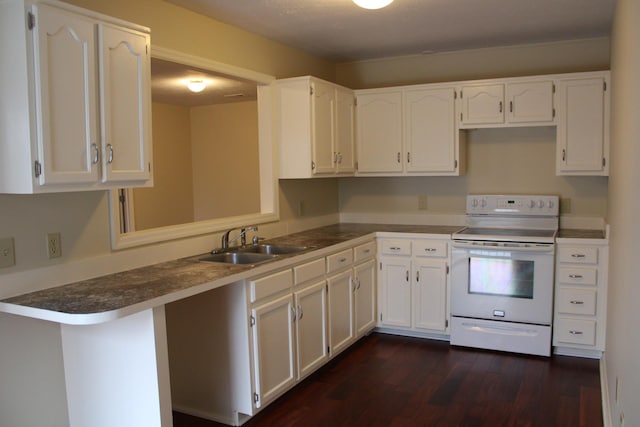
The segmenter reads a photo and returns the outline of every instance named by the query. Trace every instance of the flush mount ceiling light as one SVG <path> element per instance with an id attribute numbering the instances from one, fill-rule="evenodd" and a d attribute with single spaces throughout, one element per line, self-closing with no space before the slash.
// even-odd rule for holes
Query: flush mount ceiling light
<path id="1" fill-rule="evenodd" d="M 360 7 L 367 9 L 379 9 L 383 8 L 387 6 L 393 2 L 393 0 L 353 0 L 354 3 Z"/>
<path id="2" fill-rule="evenodd" d="M 205 89 L 206 85 L 205 81 L 201 79 L 192 79 L 187 82 L 187 86 L 189 90 L 195 93 L 201 92 Z"/>

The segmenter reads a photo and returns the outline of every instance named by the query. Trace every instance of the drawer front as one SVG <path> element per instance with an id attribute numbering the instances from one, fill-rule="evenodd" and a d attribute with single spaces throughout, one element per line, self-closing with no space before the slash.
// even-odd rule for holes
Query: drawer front
<path id="1" fill-rule="evenodd" d="M 250 281 L 250 298 L 252 303 L 261 299 L 291 288 L 293 284 L 293 276 L 291 268 L 271 275 Z"/>
<path id="2" fill-rule="evenodd" d="M 595 264 L 597 264 L 598 260 L 598 248 L 594 247 L 564 247 L 560 246 L 558 249 L 558 260 L 563 263 Z"/>
<path id="3" fill-rule="evenodd" d="M 571 319 L 567 318 L 560 318 L 558 321 L 558 326 L 556 331 L 558 343 L 589 345 L 595 345 L 596 321 L 592 320 Z"/>
<path id="4" fill-rule="evenodd" d="M 371 258 L 375 256 L 375 242 L 370 242 L 365 244 L 360 245 L 354 248 L 354 262 L 359 263 L 363 261 Z"/>
<path id="5" fill-rule="evenodd" d="M 327 261 L 327 273 L 331 273 L 351 265 L 353 262 L 353 251 L 350 249 L 348 249 L 332 255 L 326 257 Z"/>
<path id="6" fill-rule="evenodd" d="M 417 240 L 413 242 L 413 255 L 421 257 L 434 257 L 443 258 L 448 256 L 448 242 L 444 241 L 432 240 Z"/>
<path id="7" fill-rule="evenodd" d="M 557 309 L 559 313 L 589 315 L 596 315 L 596 298 L 597 294 L 595 289 L 585 289 L 565 287 L 559 287 L 558 294 Z"/>
<path id="8" fill-rule="evenodd" d="M 326 270 L 325 258 L 321 258 L 316 260 L 297 266 L 293 268 L 294 275 L 294 279 L 296 284 L 300 284 L 313 279 L 324 275 Z"/>
<path id="9" fill-rule="evenodd" d="M 572 284 L 593 285 L 597 285 L 597 268 L 582 268 L 560 267 L 558 271 L 558 278 L 560 283 Z"/>
<path id="10" fill-rule="evenodd" d="M 385 239 L 380 242 L 381 248 L 381 253 L 387 255 L 403 255 L 407 256 L 411 255 L 411 241 L 407 240 L 399 240 Z"/>

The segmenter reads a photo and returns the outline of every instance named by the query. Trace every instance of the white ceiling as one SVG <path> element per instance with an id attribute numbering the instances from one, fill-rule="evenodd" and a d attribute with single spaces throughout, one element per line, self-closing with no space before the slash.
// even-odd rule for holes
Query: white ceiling
<path id="1" fill-rule="evenodd" d="M 351 0 L 166 0 L 172 3 L 286 44 L 334 61 L 349 61 L 394 56 L 477 48 L 609 36 L 615 0 L 396 0 L 386 8 L 378 10 L 359 9 Z"/>

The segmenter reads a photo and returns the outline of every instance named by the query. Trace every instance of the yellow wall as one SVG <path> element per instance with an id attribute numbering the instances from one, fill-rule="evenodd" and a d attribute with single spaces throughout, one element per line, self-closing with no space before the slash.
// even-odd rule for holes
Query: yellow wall
<path id="1" fill-rule="evenodd" d="M 163 226 L 192 222 L 194 217 L 193 200 L 192 157 L 190 121 L 190 109 L 186 107 L 157 103 L 152 105 L 153 135 L 153 143 L 154 187 L 134 189 L 135 229 L 140 230 Z"/>
<path id="2" fill-rule="evenodd" d="M 336 65 L 336 79 L 338 83 L 354 89 L 358 89 L 399 85 L 492 78 L 585 71 L 604 70 L 609 69 L 609 37 L 583 40 L 547 43 L 446 52 L 423 55 L 416 55 L 343 63 Z"/>
<path id="3" fill-rule="evenodd" d="M 625 426 L 640 426 L 640 407 L 637 403 L 640 395 L 640 371 L 638 361 L 640 350 L 640 334 L 637 327 L 640 323 L 640 311 L 637 306 L 640 299 L 640 264 L 637 257 L 640 252 L 640 191 L 640 169 L 638 165 L 640 154 L 640 52 L 637 45 L 640 38 L 640 3 L 636 0 L 617 0 L 612 37 L 612 129 L 609 215 L 611 226 L 608 297 L 606 372 L 613 427 L 619 427 L 622 413 Z"/>
<path id="4" fill-rule="evenodd" d="M 250 101 L 191 108 L 191 115 L 194 197 L 194 218 L 199 220 L 255 213 L 260 211 L 258 140 L 258 125 L 257 102 Z"/>

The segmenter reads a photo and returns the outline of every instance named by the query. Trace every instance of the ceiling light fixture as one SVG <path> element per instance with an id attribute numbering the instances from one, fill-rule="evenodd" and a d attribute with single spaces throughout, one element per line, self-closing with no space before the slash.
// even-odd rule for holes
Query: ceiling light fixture
<path id="1" fill-rule="evenodd" d="M 187 86 L 189 90 L 195 93 L 196 93 L 200 92 L 204 90 L 206 86 L 206 82 L 204 80 L 200 79 L 192 79 L 188 81 Z"/>
<path id="2" fill-rule="evenodd" d="M 367 9 L 380 9 L 385 7 L 392 3 L 395 0 L 353 0 L 354 3 L 360 7 Z"/>

